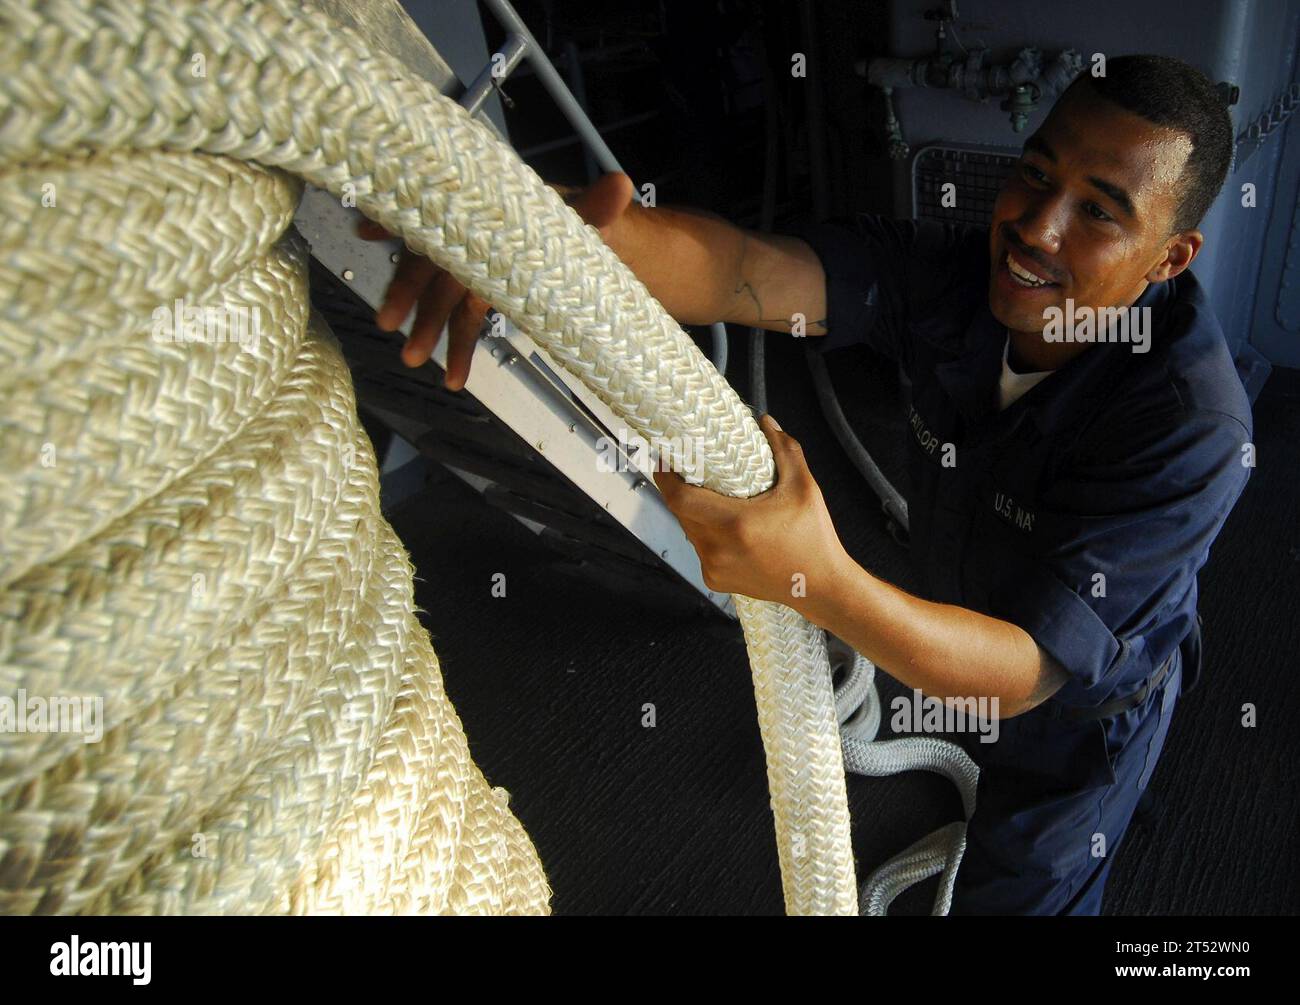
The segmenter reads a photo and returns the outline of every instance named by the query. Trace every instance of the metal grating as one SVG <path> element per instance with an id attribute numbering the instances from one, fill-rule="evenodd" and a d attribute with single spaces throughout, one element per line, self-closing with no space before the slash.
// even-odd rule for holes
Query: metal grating
<path id="1" fill-rule="evenodd" d="M 994 203 L 1003 182 L 1018 159 L 1018 154 L 977 147 L 931 145 L 920 149 L 913 160 L 912 178 L 913 188 L 913 216 L 918 219 L 928 219 L 984 226 L 990 222 Z M 954 185 L 955 206 L 942 205 L 943 187 L 947 182 Z"/>

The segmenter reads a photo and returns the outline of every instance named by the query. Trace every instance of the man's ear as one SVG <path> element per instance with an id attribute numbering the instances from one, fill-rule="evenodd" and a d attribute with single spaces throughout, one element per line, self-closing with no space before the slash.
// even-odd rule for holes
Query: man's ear
<path id="1" fill-rule="evenodd" d="M 1195 259 L 1204 243 L 1204 234 L 1195 228 L 1175 235 L 1166 247 L 1166 257 L 1145 276 L 1148 282 L 1161 282 L 1176 276 L 1188 268 Z"/>

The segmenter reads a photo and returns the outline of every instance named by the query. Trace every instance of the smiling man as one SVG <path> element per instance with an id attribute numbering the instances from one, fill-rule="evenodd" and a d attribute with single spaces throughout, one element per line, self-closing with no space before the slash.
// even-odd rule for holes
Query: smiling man
<path id="1" fill-rule="evenodd" d="M 1231 156 L 1231 122 L 1210 81 L 1186 64 L 1159 56 L 1111 59 L 1105 78 L 1080 77 L 1058 101 L 999 193 L 989 229 L 863 217 L 852 227 L 820 225 L 749 251 L 740 284 L 761 320 L 799 312 L 822 320 L 823 351 L 860 341 L 900 363 L 911 379 L 911 546 L 921 597 L 895 589 L 844 558 L 807 469 L 790 440 L 770 431 L 789 498 L 721 504 L 672 476 L 658 479 L 703 557 L 723 573 L 714 586 L 747 593 L 754 584 L 775 600 L 783 577 L 801 568 L 808 576 L 807 598 L 790 602 L 911 687 L 933 696 L 996 696 L 1005 719 L 997 744 L 966 744 L 983 771 L 954 895 L 953 913 L 1097 913 L 1112 859 L 1161 753 L 1177 696 L 1200 666 L 1196 577 L 1253 464 L 1250 407 L 1211 309 L 1189 268 L 1203 244 L 1198 225 L 1223 183 Z M 1148 342 L 1120 339 L 1114 322 L 1091 330 L 1087 339 L 1051 338 L 1044 329 L 1066 312 L 1132 322 Z M 728 540 L 754 542 L 739 552 Z"/>
<path id="2" fill-rule="evenodd" d="M 1192 67 L 1164 56 L 1110 59 L 1104 79 L 1083 75 L 1065 92 L 1025 147 L 984 228 L 870 216 L 784 235 L 749 233 L 703 212 L 636 205 L 626 176 L 608 175 L 572 201 L 677 320 L 688 324 L 724 320 L 788 333 L 802 325 L 822 352 L 861 343 L 899 363 L 910 378 L 911 551 L 919 597 L 882 581 L 847 556 L 798 444 L 764 416 L 779 475 L 772 490 L 747 500 L 728 499 L 663 472 L 655 480 L 697 550 L 708 587 L 789 604 L 924 696 L 997 702 L 1002 719 L 998 742 L 967 744 L 983 771 L 952 904 L 953 913 L 1097 914 L 1113 857 L 1163 748 L 1176 700 L 1200 671 L 1196 576 L 1254 464 L 1249 404 L 1210 306 L 1189 268 L 1204 243 L 1198 225 L 1224 182 L 1234 142 L 1230 120 L 1210 81 Z M 463 386 L 486 306 L 427 264 L 408 259 L 401 265 L 380 319 L 393 328 L 416 306 L 406 362 L 422 364 L 450 318 L 448 386 Z M 1097 319 L 1084 338 L 1059 337 L 1059 324 L 1085 315 Z M 1144 342 L 1118 338 L 1116 321 L 1131 317 Z"/>

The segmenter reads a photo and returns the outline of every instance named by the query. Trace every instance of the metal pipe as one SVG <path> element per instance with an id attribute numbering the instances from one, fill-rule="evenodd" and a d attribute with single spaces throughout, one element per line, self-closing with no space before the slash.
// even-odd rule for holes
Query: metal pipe
<path id="1" fill-rule="evenodd" d="M 710 326 L 712 349 L 711 362 L 719 373 L 725 375 L 728 359 L 729 345 L 726 327 L 724 323 L 715 323 Z"/>
<path id="2" fill-rule="evenodd" d="M 895 89 L 917 87 L 955 90 L 971 100 L 983 100 L 989 97 L 1006 96 L 1001 106 L 1009 115 L 1014 131 L 1021 132 L 1040 102 L 1055 97 L 1083 70 L 1083 57 L 1073 49 L 1062 50 L 1047 67 L 1043 67 L 1039 49 L 1025 46 L 1018 53 L 1016 59 L 1009 63 L 984 66 L 985 49 L 976 49 L 969 53 L 965 61 L 955 60 L 948 54 L 911 59 L 884 57 L 859 60 L 855 65 L 857 72 L 867 78 L 868 82 L 889 94 Z"/>
<path id="3" fill-rule="evenodd" d="M 586 113 L 513 7 L 505 0 L 482 0 L 508 32 L 517 35 L 527 43 L 526 55 L 529 63 L 571 124 L 587 144 L 604 172 L 622 172 L 619 162 L 592 123 Z"/>
<path id="4" fill-rule="evenodd" d="M 902 495 L 895 489 L 856 436 L 843 413 L 833 388 L 825 362 L 820 356 L 817 349 L 810 345 L 804 349 L 822 411 L 838 441 L 880 500 L 885 513 L 906 531 L 909 530 L 908 504 Z"/>
<path id="5" fill-rule="evenodd" d="M 459 101 L 471 115 L 477 115 L 483 104 L 502 79 L 509 75 L 526 55 L 529 47 L 529 40 L 511 32 L 500 50 L 492 56 L 488 64 Z"/>

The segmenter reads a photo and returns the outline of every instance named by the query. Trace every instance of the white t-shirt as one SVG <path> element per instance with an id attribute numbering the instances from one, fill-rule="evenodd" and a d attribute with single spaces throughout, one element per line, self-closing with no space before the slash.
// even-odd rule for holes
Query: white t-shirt
<path id="1" fill-rule="evenodd" d="M 1017 373 L 1010 368 L 1008 360 L 1010 337 L 1008 333 L 1002 359 L 1002 367 L 998 390 L 998 411 L 1003 410 L 1038 383 L 1054 371 L 1050 370 L 1025 373 Z"/>

